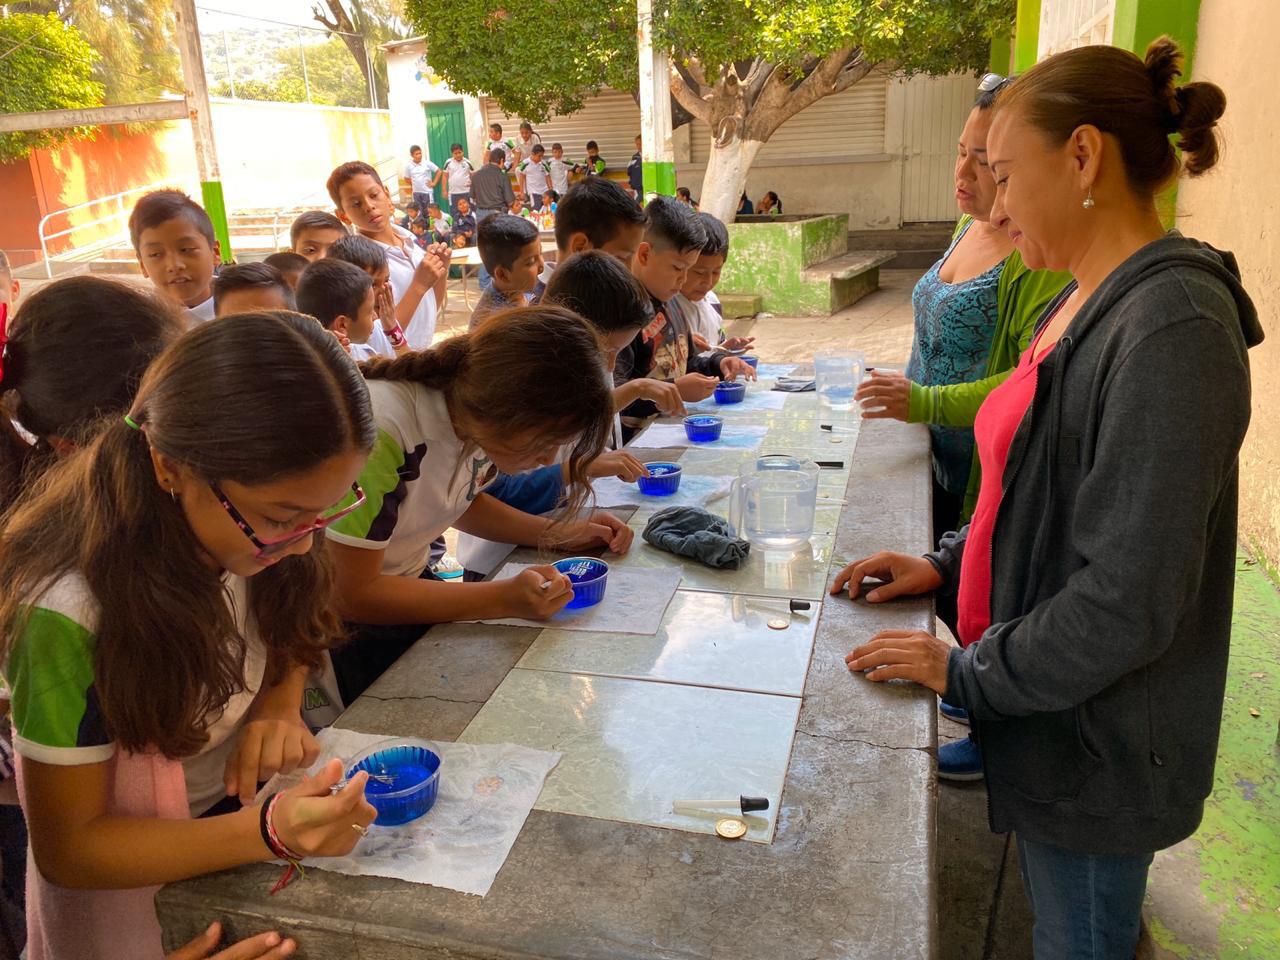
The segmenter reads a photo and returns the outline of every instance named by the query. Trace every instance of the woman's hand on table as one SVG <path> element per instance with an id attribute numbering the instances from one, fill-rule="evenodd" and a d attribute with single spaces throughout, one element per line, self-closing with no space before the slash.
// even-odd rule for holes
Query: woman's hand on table
<path id="1" fill-rule="evenodd" d="M 723 379 L 730 382 L 741 376 L 745 380 L 757 380 L 757 372 L 755 368 L 738 357 L 730 356 L 721 360 L 720 369 Z"/>
<path id="2" fill-rule="evenodd" d="M 948 661 L 952 647 L 950 643 L 922 631 L 891 630 L 878 633 L 867 643 L 855 648 L 845 659 L 850 671 L 864 671 L 867 679 L 879 682 L 896 679 L 910 680 L 928 688 L 941 696 L 946 694 Z"/>
<path id="3" fill-rule="evenodd" d="M 571 580 L 550 565 L 540 565 L 527 568 L 516 576 L 500 582 L 507 586 L 507 614 L 513 617 L 536 620 L 547 620 L 573 599 Z"/>
<path id="4" fill-rule="evenodd" d="M 932 592 L 942 585 L 942 578 L 936 567 L 923 557 L 883 551 L 851 563 L 838 574 L 829 592 L 835 596 L 847 587 L 850 599 L 857 599 L 861 592 L 863 581 L 868 578 L 884 581 L 883 585 L 870 590 L 865 596 L 869 603 L 880 603 L 902 596 L 920 595 Z"/>
<path id="5" fill-rule="evenodd" d="M 603 454 L 590 462 L 587 468 L 587 476 L 594 479 L 613 476 L 624 482 L 631 483 L 642 477 L 649 477 L 649 472 L 642 462 L 626 450 L 617 450 Z"/>
<path id="6" fill-rule="evenodd" d="M 878 371 L 869 375 L 855 390 L 855 398 L 863 407 L 862 419 L 894 419 L 905 422 L 908 418 L 911 384 L 911 380 L 900 373 Z"/>
<path id="7" fill-rule="evenodd" d="M 675 379 L 675 384 L 682 399 L 687 402 L 697 402 L 706 399 L 712 395 L 716 385 L 720 382 L 717 378 L 695 373 L 688 373 Z"/>
<path id="8" fill-rule="evenodd" d="M 281 792 L 272 813 L 272 821 L 279 839 L 288 849 L 305 857 L 318 856 L 343 856 L 350 852 L 363 835 L 359 828 L 371 825 L 378 811 L 364 799 L 364 789 L 368 779 L 368 772 L 360 771 L 334 794 L 331 789 L 341 781 L 344 773 L 342 760 L 332 759 L 317 774 L 305 778 L 301 784 Z"/>
<path id="9" fill-rule="evenodd" d="M 166 960 L 275 960 L 293 955 L 297 947 L 296 941 L 289 938 L 283 938 L 276 932 L 272 931 L 242 940 L 214 954 L 222 939 L 222 927 L 215 921 L 206 931 L 176 950 L 166 955 Z"/>

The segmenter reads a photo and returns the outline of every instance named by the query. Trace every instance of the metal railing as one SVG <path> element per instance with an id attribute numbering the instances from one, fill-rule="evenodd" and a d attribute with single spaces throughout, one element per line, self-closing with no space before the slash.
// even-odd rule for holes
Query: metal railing
<path id="1" fill-rule="evenodd" d="M 38 234 L 47 278 L 53 279 L 53 260 L 59 257 L 70 260 L 85 254 L 86 250 L 98 249 L 128 241 L 127 221 L 134 203 L 126 203 L 125 198 L 164 188 L 178 188 L 190 192 L 190 184 L 177 180 L 166 180 L 137 187 L 54 211 L 41 218 L 38 224 Z M 94 241 L 85 248 L 78 248 L 73 245 L 71 250 L 51 255 L 48 247 L 49 241 L 115 222 L 119 226 L 107 235 Z M 59 217 L 67 217 L 74 212 L 113 203 L 116 209 L 106 214 L 87 221 L 75 223 L 64 229 L 53 232 L 46 232 L 49 222 Z"/>
<path id="2" fill-rule="evenodd" d="M 272 236 L 274 245 L 278 248 L 289 245 L 286 241 L 282 243 L 280 222 L 282 218 L 288 218 L 290 224 L 297 215 L 305 211 L 317 209 L 331 211 L 334 206 L 326 188 L 308 194 L 295 203 L 277 210 L 272 219 Z M 378 173 L 393 198 L 398 198 L 399 173 L 404 163 L 398 158 L 392 157 L 379 160 L 371 164 Z M 287 225 L 283 230 L 287 242 L 289 231 Z"/>

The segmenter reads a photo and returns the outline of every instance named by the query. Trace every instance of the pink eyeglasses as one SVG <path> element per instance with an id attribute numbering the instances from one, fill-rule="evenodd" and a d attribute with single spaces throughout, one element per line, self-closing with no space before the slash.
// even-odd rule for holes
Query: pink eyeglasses
<path id="1" fill-rule="evenodd" d="M 352 491 L 356 497 L 355 501 L 347 506 L 337 510 L 276 540 L 262 540 L 255 533 L 251 526 L 216 483 L 210 482 L 210 487 L 222 506 L 241 530 L 257 549 L 255 559 L 264 560 L 278 555 L 290 546 L 327 527 L 356 510 L 366 502 L 366 497 L 358 482 L 352 484 Z"/>

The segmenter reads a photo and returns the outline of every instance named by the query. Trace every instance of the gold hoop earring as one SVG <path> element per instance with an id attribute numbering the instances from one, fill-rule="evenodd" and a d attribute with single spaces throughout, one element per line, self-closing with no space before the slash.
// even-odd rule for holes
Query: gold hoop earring
<path id="1" fill-rule="evenodd" d="M 1082 207 L 1086 210 L 1090 210 L 1094 208 L 1096 204 L 1092 191 L 1091 185 L 1089 188 L 1088 194 L 1082 202 Z"/>

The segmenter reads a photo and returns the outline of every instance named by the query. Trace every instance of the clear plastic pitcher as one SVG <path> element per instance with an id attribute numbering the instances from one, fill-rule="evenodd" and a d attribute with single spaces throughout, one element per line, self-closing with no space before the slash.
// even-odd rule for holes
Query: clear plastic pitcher
<path id="1" fill-rule="evenodd" d="M 786 455 L 764 455 L 746 463 L 731 485 L 729 520 L 737 536 L 766 549 L 794 549 L 808 542 L 813 533 L 818 480 L 820 469 L 813 461 Z"/>
<path id="2" fill-rule="evenodd" d="M 855 404 L 854 395 L 863 378 L 865 370 L 864 354 L 855 352 L 843 354 L 819 354 L 814 356 L 815 388 L 821 404 L 834 411 L 851 411 Z"/>

